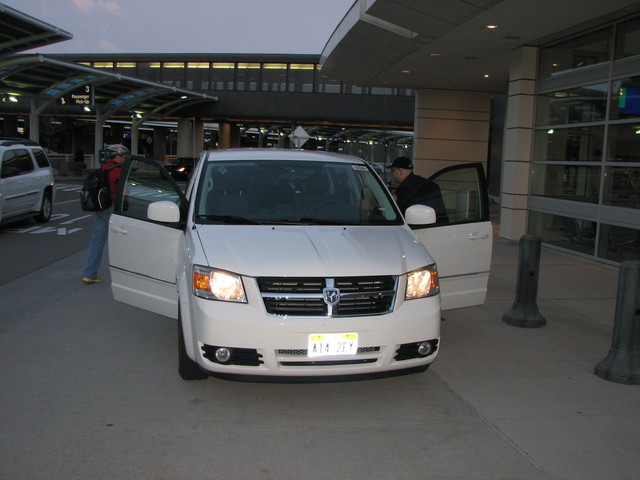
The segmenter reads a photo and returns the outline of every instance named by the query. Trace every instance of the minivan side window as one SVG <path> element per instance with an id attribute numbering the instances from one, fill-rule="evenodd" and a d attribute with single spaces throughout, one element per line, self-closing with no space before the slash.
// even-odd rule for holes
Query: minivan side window
<path id="1" fill-rule="evenodd" d="M 8 150 L 4 152 L 2 160 L 1 172 L 0 174 L 1 178 L 7 178 L 19 175 L 20 173 L 20 168 L 19 157 L 17 157 L 15 151 L 11 150 Z"/>
<path id="2" fill-rule="evenodd" d="M 30 172 L 34 170 L 34 166 L 31 157 L 26 149 L 16 149 L 16 156 L 18 160 L 20 171 L 21 174 Z"/>
<path id="3" fill-rule="evenodd" d="M 41 168 L 51 167 L 48 158 L 43 150 L 37 149 L 36 149 L 32 151 L 32 152 L 35 158 L 37 165 Z"/>

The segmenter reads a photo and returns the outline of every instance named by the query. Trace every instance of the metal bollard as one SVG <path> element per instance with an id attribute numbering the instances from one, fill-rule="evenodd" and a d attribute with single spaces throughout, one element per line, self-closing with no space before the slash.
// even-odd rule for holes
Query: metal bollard
<path id="1" fill-rule="evenodd" d="M 613 333 L 612 345 L 606 358 L 595 367 L 595 374 L 607 380 L 619 383 L 630 384 L 640 384 L 640 260 L 627 260 L 622 263 L 620 268 Z"/>
<path id="2" fill-rule="evenodd" d="M 539 271 L 541 244 L 540 238 L 534 235 L 523 235 L 520 240 L 519 249 L 519 253 L 518 276 L 516 290 L 516 298 L 511 310 L 503 315 L 503 321 L 509 325 L 528 328 L 543 327 L 546 323 L 545 317 L 540 314 L 537 305 L 537 294 Z"/>

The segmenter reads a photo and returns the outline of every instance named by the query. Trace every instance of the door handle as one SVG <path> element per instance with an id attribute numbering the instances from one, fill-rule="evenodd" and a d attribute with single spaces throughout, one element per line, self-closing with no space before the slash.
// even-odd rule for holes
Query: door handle
<path id="1" fill-rule="evenodd" d="M 487 234 L 489 233 L 481 232 L 473 232 L 475 233 L 470 233 L 468 238 L 471 240 L 483 239 L 487 239 L 489 235 Z"/>
<path id="2" fill-rule="evenodd" d="M 128 233 L 126 229 L 123 227 L 119 225 L 115 225 L 115 224 L 111 226 L 111 230 L 115 233 L 122 234 L 126 234 Z"/>

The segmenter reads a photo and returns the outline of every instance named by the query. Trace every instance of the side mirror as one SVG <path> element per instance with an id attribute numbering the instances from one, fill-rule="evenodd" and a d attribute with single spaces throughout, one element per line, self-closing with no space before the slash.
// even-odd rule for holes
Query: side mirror
<path id="1" fill-rule="evenodd" d="M 436 213 L 434 209 L 430 207 L 423 205 L 414 205 L 407 208 L 405 214 L 405 218 L 408 224 L 413 227 L 417 227 L 422 226 L 431 225 L 436 223 Z"/>
<path id="2" fill-rule="evenodd" d="M 158 201 L 148 205 L 147 212 L 147 216 L 150 220 L 165 223 L 176 223 L 180 221 L 180 208 L 174 203 L 170 201 Z"/>

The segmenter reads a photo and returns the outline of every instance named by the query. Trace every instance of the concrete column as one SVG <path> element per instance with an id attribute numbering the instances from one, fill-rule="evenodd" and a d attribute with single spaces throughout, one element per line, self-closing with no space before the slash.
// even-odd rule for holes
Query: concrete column
<path id="1" fill-rule="evenodd" d="M 153 136 L 153 159 L 160 162 L 164 162 L 164 157 L 166 150 L 166 127 L 154 127 Z"/>
<path id="2" fill-rule="evenodd" d="M 177 157 L 188 157 L 192 156 L 193 134 L 194 134 L 192 118 L 179 118 L 177 124 L 178 131 L 177 134 Z"/>
<path id="3" fill-rule="evenodd" d="M 95 137 L 94 156 L 91 164 L 86 167 L 89 169 L 94 169 L 100 167 L 99 157 L 100 159 L 100 151 L 104 145 L 104 132 L 103 125 L 104 127 L 105 118 L 103 118 L 103 113 L 98 109 L 96 112 Z"/>
<path id="4" fill-rule="evenodd" d="M 413 157 L 416 173 L 427 177 L 444 167 L 467 162 L 482 162 L 486 170 L 489 142 L 491 97 L 489 93 L 427 89 L 418 89 L 416 93 L 414 124 L 414 142 Z"/>
<path id="5" fill-rule="evenodd" d="M 204 122 L 200 119 L 195 119 L 194 124 L 194 140 L 193 144 L 192 157 L 198 157 L 202 151 L 204 147 L 205 131 L 205 126 Z"/>
<path id="6" fill-rule="evenodd" d="M 238 148 L 240 144 L 240 129 L 234 124 L 221 122 L 219 125 L 219 149 Z"/>
<path id="7" fill-rule="evenodd" d="M 499 237 L 508 241 L 517 241 L 527 231 L 527 222 L 529 186 L 534 135 L 535 82 L 537 69 L 537 48 L 526 46 L 512 52 L 508 96 L 506 112 L 502 172 L 500 223 Z"/>
<path id="8" fill-rule="evenodd" d="M 39 121 L 40 117 L 38 113 L 34 112 L 38 110 L 38 102 L 35 100 L 31 100 L 31 107 L 29 117 L 29 139 L 39 144 L 40 128 Z"/>

